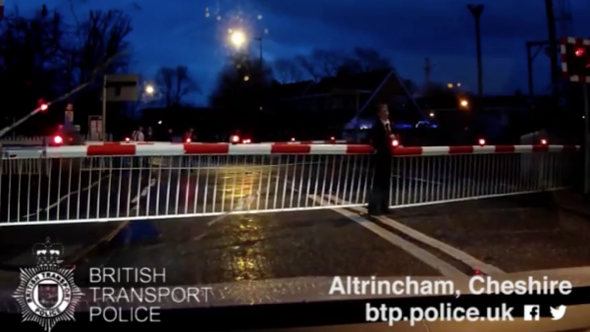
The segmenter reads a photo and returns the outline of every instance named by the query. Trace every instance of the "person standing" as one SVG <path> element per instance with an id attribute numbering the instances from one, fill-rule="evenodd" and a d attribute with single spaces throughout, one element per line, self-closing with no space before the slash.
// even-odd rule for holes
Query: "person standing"
<path id="1" fill-rule="evenodd" d="M 145 137 L 143 131 L 143 127 L 139 125 L 138 130 L 134 131 L 132 135 L 132 140 L 134 141 L 141 142 L 145 141 Z"/>
<path id="2" fill-rule="evenodd" d="M 371 130 L 371 144 L 374 149 L 373 162 L 373 183 L 370 195 L 369 194 L 368 211 L 369 215 L 381 215 L 389 213 L 392 158 L 392 142 L 395 137 L 392 130 L 392 124 L 389 118 L 388 104 L 383 103 L 378 103 L 378 116 Z"/>
<path id="3" fill-rule="evenodd" d="M 153 130 L 151 126 L 147 128 L 147 133 L 145 135 L 145 141 L 153 141 L 154 139 Z"/>

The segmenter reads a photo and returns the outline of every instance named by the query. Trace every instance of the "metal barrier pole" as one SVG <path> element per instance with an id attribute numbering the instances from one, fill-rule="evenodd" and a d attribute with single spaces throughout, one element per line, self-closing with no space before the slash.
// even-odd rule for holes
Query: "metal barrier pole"
<path id="1" fill-rule="evenodd" d="M 584 173 L 584 194 L 590 194 L 590 118 L 588 90 L 588 84 L 584 82 L 583 87 L 584 109 Z"/>

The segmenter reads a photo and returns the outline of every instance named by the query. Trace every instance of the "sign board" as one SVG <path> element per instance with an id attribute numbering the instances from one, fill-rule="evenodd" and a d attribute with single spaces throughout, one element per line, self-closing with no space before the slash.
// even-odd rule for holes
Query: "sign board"
<path id="1" fill-rule="evenodd" d="M 561 39 L 561 67 L 564 78 L 572 82 L 590 83 L 590 39 L 586 39 L 573 37 L 570 37 Z"/>
<path id="2" fill-rule="evenodd" d="M 107 101 L 112 102 L 120 102 L 137 101 L 139 97 L 139 76 L 136 74 L 114 74 L 112 75 L 106 75 L 105 80 L 106 97 Z"/>
<path id="3" fill-rule="evenodd" d="M 73 115 L 74 107 L 72 103 L 68 103 L 65 110 L 65 116 L 68 121 L 72 123 L 73 123 L 74 120 Z"/>
<path id="4" fill-rule="evenodd" d="M 102 117 L 100 116 L 89 116 L 89 140 L 92 141 L 98 141 L 102 140 L 103 137 L 102 132 Z"/>

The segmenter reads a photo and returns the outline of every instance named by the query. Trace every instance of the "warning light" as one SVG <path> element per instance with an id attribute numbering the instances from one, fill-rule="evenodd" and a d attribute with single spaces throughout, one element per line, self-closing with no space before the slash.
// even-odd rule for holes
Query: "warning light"
<path id="1" fill-rule="evenodd" d="M 331 139 L 329 140 L 334 141 L 335 139 L 335 137 L 333 136 L 329 138 Z"/>
<path id="2" fill-rule="evenodd" d="M 245 144 L 247 144 L 251 143 L 251 139 L 244 139 L 243 142 Z"/>
<path id="3" fill-rule="evenodd" d="M 547 140 L 545 139 L 541 139 L 541 144 L 543 145 L 547 145 Z"/>
<path id="4" fill-rule="evenodd" d="M 392 146 L 395 147 L 399 146 L 399 141 L 397 139 L 393 139 L 395 140 L 392 140 Z"/>
<path id="5" fill-rule="evenodd" d="M 126 137 L 128 138 L 125 138 L 125 142 L 130 142 L 130 138 Z"/>
<path id="6" fill-rule="evenodd" d="M 37 103 L 39 111 L 46 111 L 48 109 L 48 105 L 45 101 L 44 99 L 38 99 Z"/>
<path id="7" fill-rule="evenodd" d="M 292 142 L 295 142 L 295 138 L 293 136 L 291 139 Z"/>
<path id="8" fill-rule="evenodd" d="M 55 136 L 53 140 L 55 144 L 62 144 L 63 142 L 63 140 L 61 136 Z"/>
<path id="9" fill-rule="evenodd" d="M 241 138 L 237 135 L 233 135 L 230 137 L 230 141 L 233 143 L 239 143 L 240 139 Z"/>
<path id="10" fill-rule="evenodd" d="M 575 56 L 580 57 L 584 55 L 585 53 L 585 49 L 581 47 L 577 48 L 576 48 L 574 52 Z"/>
<path id="11" fill-rule="evenodd" d="M 481 138 L 478 140 L 478 144 L 481 146 L 484 146 L 486 143 L 485 139 Z"/>

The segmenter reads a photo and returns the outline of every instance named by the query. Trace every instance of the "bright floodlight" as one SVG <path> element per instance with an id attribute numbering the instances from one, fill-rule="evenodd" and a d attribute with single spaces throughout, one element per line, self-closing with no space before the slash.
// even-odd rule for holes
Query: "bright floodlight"
<path id="1" fill-rule="evenodd" d="M 150 95 L 154 94 L 155 90 L 154 86 L 152 85 L 147 85 L 145 88 L 145 92 Z"/>
<path id="2" fill-rule="evenodd" d="M 245 34 L 241 31 L 234 31 L 231 33 L 230 40 L 231 42 L 234 46 L 239 48 L 240 47 L 246 42 L 246 38 Z"/>
<path id="3" fill-rule="evenodd" d="M 461 99 L 460 104 L 462 107 L 467 107 L 469 104 L 467 100 L 462 100 Z"/>

